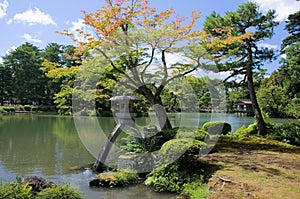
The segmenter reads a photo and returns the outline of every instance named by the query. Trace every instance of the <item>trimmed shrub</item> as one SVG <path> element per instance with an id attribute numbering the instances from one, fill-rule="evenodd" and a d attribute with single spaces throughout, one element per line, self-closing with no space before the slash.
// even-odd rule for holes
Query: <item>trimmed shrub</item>
<path id="1" fill-rule="evenodd" d="M 10 112 L 10 107 L 7 106 L 3 106 L 2 109 L 6 112 Z"/>
<path id="2" fill-rule="evenodd" d="M 25 112 L 26 111 L 31 111 L 32 107 L 31 105 L 24 105 Z"/>
<path id="3" fill-rule="evenodd" d="M 35 112 L 39 110 L 39 107 L 37 106 L 32 106 L 32 109 L 31 110 Z"/>
<path id="4" fill-rule="evenodd" d="M 202 129 L 203 130 L 207 132 L 211 135 L 215 135 L 219 134 L 221 135 L 225 135 L 231 132 L 231 124 L 225 121 L 210 121 L 212 122 L 207 122 L 203 124 Z"/>
<path id="5" fill-rule="evenodd" d="M 170 140 L 163 144 L 158 154 L 159 160 L 159 164 L 162 165 L 171 163 L 177 161 L 181 164 L 190 161 L 193 156 L 199 153 L 200 149 L 204 145 L 206 144 L 201 141 L 190 138 L 180 138 L 178 139 L 174 139 Z"/>
<path id="6" fill-rule="evenodd" d="M 8 111 L 5 111 L 3 107 L 0 107 L 0 113 L 6 113 Z"/>
<path id="7" fill-rule="evenodd" d="M 201 141 L 203 141 L 208 133 L 209 132 L 207 132 L 202 129 L 195 129 L 197 130 L 192 130 L 190 131 L 186 130 L 182 130 L 177 133 L 176 136 L 177 140 L 179 138 L 190 138 L 195 139 Z"/>

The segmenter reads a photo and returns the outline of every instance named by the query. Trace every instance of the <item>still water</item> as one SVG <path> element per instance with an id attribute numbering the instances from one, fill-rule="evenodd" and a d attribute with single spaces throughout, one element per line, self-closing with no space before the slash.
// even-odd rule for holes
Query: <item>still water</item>
<path id="1" fill-rule="evenodd" d="M 95 125 L 86 122 L 97 120 L 97 125 L 101 126 L 102 131 L 107 134 L 114 128 L 115 122 L 113 118 L 106 117 L 100 118 L 85 118 L 85 125 L 80 127 L 80 121 L 74 122 L 75 118 L 53 115 L 27 114 L 17 114 L 13 115 L 0 115 L 0 182 L 7 182 L 15 180 L 15 176 L 20 176 L 37 175 L 42 176 L 56 183 L 68 183 L 81 189 L 85 198 L 94 199 L 118 199 L 116 198 L 128 199 L 134 197 L 137 199 L 141 198 L 146 199 L 154 198 L 161 199 L 175 198 L 175 195 L 165 194 L 159 194 L 155 193 L 148 188 L 142 185 L 132 186 L 124 188 L 112 189 L 97 189 L 88 187 L 88 182 L 94 174 L 89 170 L 81 171 L 71 171 L 69 167 L 80 165 L 86 165 L 94 162 L 95 158 L 91 155 L 91 151 L 85 142 L 81 132 L 91 132 L 99 130 L 93 126 Z M 244 117 L 237 117 L 233 114 L 219 114 L 215 116 L 200 113 L 200 117 L 184 117 L 186 121 L 196 124 L 200 126 L 207 121 L 222 119 L 231 123 L 234 131 L 242 125 L 247 125 L 253 122 L 254 118 Z M 178 122 L 180 115 L 176 114 L 171 116 L 173 125 L 182 125 L 183 123 Z M 140 118 L 140 124 L 147 122 L 149 118 Z M 277 123 L 285 122 L 282 120 L 276 120 Z"/>

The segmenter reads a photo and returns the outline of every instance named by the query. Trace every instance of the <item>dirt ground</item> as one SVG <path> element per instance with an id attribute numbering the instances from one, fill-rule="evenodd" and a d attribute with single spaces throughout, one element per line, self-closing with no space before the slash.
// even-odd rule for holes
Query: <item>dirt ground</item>
<path id="1" fill-rule="evenodd" d="M 208 183 L 211 193 L 208 199 L 213 199 L 217 198 L 228 199 L 258 198 L 267 199 L 300 199 L 300 148 L 278 142 L 260 138 L 248 138 L 241 140 L 230 138 L 222 138 L 217 145 L 214 152 L 199 160 L 213 165 L 217 165 L 219 169 L 213 174 Z"/>

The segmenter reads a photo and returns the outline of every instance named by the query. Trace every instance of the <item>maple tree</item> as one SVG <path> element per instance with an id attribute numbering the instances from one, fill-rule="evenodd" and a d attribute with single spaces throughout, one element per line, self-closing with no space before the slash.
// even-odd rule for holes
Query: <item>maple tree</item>
<path id="1" fill-rule="evenodd" d="M 121 85 L 145 97 L 152 106 L 155 112 L 162 130 L 170 129 L 172 127 L 163 105 L 161 95 L 166 85 L 191 73 L 199 68 L 210 69 L 214 65 L 211 59 L 211 57 L 201 45 L 201 41 L 209 39 L 208 35 L 204 31 L 195 29 L 195 25 L 200 16 L 200 12 L 193 11 L 190 18 L 181 17 L 176 14 L 173 9 L 168 9 L 164 11 L 158 12 L 154 8 L 150 8 L 148 0 L 108 0 L 106 5 L 93 13 L 84 12 L 84 23 L 88 28 L 76 30 L 82 36 L 81 40 L 77 38 L 67 30 L 62 33 L 71 36 L 78 43 L 77 52 L 85 57 L 82 66 L 103 68 L 102 72 L 109 71 L 107 77 L 117 82 Z M 230 43 L 233 37 L 229 37 L 223 40 L 217 40 L 220 44 Z M 179 61 L 174 60 L 170 60 L 171 55 L 179 58 Z"/>

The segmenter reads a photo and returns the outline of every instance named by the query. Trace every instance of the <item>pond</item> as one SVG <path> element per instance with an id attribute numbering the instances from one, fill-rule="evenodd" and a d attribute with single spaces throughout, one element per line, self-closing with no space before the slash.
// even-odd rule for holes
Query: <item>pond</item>
<path id="1" fill-rule="evenodd" d="M 88 182 L 94 174 L 89 169 L 82 171 L 71 171 L 69 167 L 80 165 L 86 165 L 94 162 L 95 159 L 87 149 L 86 144 L 82 143 L 83 138 L 81 133 L 82 129 L 87 132 L 97 131 L 93 125 L 78 126 L 78 121 L 74 123 L 74 118 L 65 116 L 33 114 L 16 114 L 12 115 L 0 115 L 0 182 L 9 182 L 15 180 L 15 176 L 21 176 L 38 175 L 57 183 L 69 183 L 73 186 L 77 187 L 82 191 L 85 198 L 93 199 L 94 198 L 105 198 L 114 199 L 121 198 L 128 199 L 133 197 L 146 199 L 155 198 L 161 199 L 176 198 L 176 196 L 171 194 L 158 194 L 143 185 L 139 185 L 115 189 L 97 189 L 88 187 Z M 210 114 L 202 114 L 201 112 L 200 117 L 189 117 L 184 119 L 192 121 L 196 119 L 200 126 L 205 122 L 214 119 L 222 118 L 231 123 L 234 131 L 242 125 L 247 125 L 253 122 L 254 118 L 244 117 L 237 117 L 233 114 L 218 114 L 215 118 Z M 115 122 L 113 118 L 106 117 L 98 118 L 95 117 L 91 119 L 86 118 L 87 121 L 93 120 L 97 120 L 106 135 L 114 128 Z M 180 115 L 174 114 L 171 116 L 173 125 L 175 125 Z M 148 118 L 140 118 L 140 123 L 147 122 Z M 276 122 L 283 122 L 286 120 L 277 120 Z"/>

